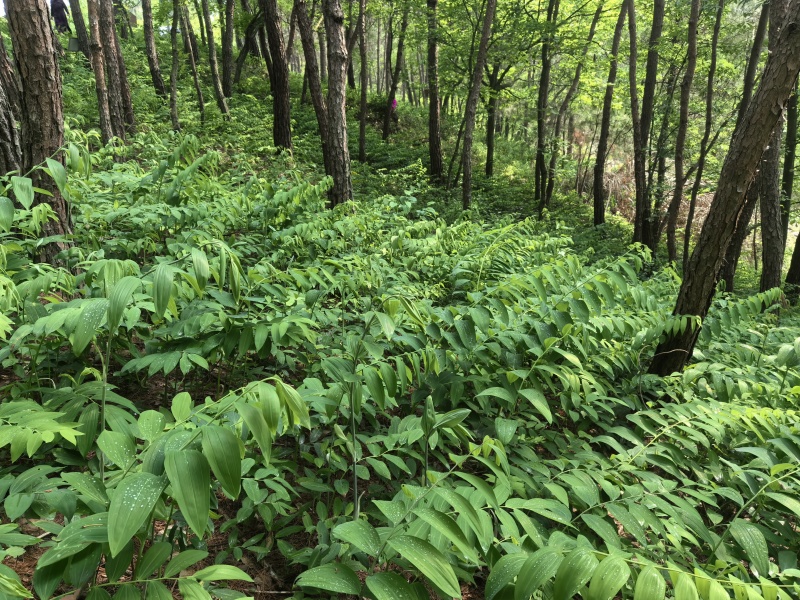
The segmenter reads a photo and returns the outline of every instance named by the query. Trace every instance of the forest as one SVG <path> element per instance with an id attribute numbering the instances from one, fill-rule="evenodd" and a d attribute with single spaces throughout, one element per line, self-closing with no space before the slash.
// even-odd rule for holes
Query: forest
<path id="1" fill-rule="evenodd" d="M 360 597 L 376 600 L 786 600 L 800 597 L 800 269 L 800 212 L 795 197 L 800 0 L 765 0 L 6 0 L 0 27 L 0 599 L 183 600 Z"/>

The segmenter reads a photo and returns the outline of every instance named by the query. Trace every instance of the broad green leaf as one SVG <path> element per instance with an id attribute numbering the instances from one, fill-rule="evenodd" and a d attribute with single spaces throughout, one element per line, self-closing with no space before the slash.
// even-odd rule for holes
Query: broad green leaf
<path id="1" fill-rule="evenodd" d="M 97 440 L 98 447 L 112 462 L 122 470 L 126 470 L 136 458 L 136 449 L 134 440 L 129 436 L 123 433 L 107 430 L 101 433 Z"/>
<path id="2" fill-rule="evenodd" d="M 11 179 L 12 190 L 17 201 L 21 205 L 28 211 L 34 203 L 34 192 L 31 178 L 26 177 L 12 176 Z"/>
<path id="3" fill-rule="evenodd" d="M 164 262 L 157 264 L 153 277 L 152 290 L 152 294 L 154 302 L 155 313 L 159 318 L 163 317 L 166 310 L 172 297 L 174 269 L 170 264 Z"/>
<path id="4" fill-rule="evenodd" d="M 106 315 L 108 304 L 108 300 L 104 298 L 88 299 L 81 309 L 77 324 L 70 338 L 75 356 L 79 356 L 96 335 L 96 331 L 100 326 Z"/>
<path id="5" fill-rule="evenodd" d="M 15 210 L 12 201 L 6 197 L 0 197 L 0 232 L 9 232 L 12 226 Z"/>
<path id="6" fill-rule="evenodd" d="M 527 600 L 558 572 L 559 567 L 564 558 L 561 554 L 551 547 L 545 547 L 538 550 L 527 558 L 518 575 L 514 596 L 515 600 Z"/>
<path id="7" fill-rule="evenodd" d="M 383 572 L 367 576 L 365 583 L 368 590 L 372 593 L 376 600 L 415 600 L 415 594 L 409 583 L 399 574 L 390 572 Z"/>
<path id="8" fill-rule="evenodd" d="M 627 563 L 620 556 L 607 556 L 596 569 L 589 585 L 589 600 L 612 600 L 627 582 L 631 576 L 631 572 Z"/>
<path id="9" fill-rule="evenodd" d="M 145 600 L 173 600 L 172 594 L 166 586 L 160 581 L 148 581 L 145 590 Z"/>
<path id="10" fill-rule="evenodd" d="M 151 442 L 163 432 L 166 419 L 162 413 L 152 410 L 146 410 L 139 416 L 138 423 L 139 431 L 142 439 Z"/>
<path id="11" fill-rule="evenodd" d="M 111 500 L 108 518 L 108 533 L 110 553 L 115 557 L 145 523 L 152 512 L 166 484 L 164 478 L 148 473 L 140 472 L 127 475 L 117 486 Z"/>
<path id="12" fill-rule="evenodd" d="M 50 157 L 48 157 L 45 162 L 52 178 L 55 182 L 59 191 L 66 197 L 67 174 L 63 164 L 57 160 Z"/>
<path id="13" fill-rule="evenodd" d="M 554 581 L 553 596 L 554 600 L 569 600 L 585 586 L 592 577 L 598 565 L 598 561 L 591 552 L 582 547 L 571 552 L 563 561 L 559 567 Z"/>
<path id="14" fill-rule="evenodd" d="M 308 407 L 303 399 L 294 388 L 278 380 L 275 386 L 279 397 L 288 409 L 292 417 L 295 424 L 298 424 L 310 430 L 311 426 Z"/>
<path id="15" fill-rule="evenodd" d="M 482 479 L 472 474 L 457 471 L 453 474 L 468 482 L 483 496 L 486 501 L 492 508 L 499 509 L 499 504 L 492 488 Z"/>
<path id="16" fill-rule="evenodd" d="M 259 447 L 265 464 L 269 463 L 271 456 L 273 438 L 270 432 L 269 427 L 264 417 L 263 412 L 259 410 L 253 405 L 241 402 L 237 404 L 238 412 L 239 412 Z"/>
<path id="17" fill-rule="evenodd" d="M 540 414 L 544 416 L 548 423 L 552 424 L 553 420 L 552 413 L 548 403 L 544 395 L 540 390 L 532 388 L 528 388 L 519 390 L 519 394 L 526 398 Z"/>
<path id="18" fill-rule="evenodd" d="M 61 582 L 65 572 L 66 562 L 56 562 L 48 566 L 43 566 L 39 563 L 34 571 L 32 583 L 37 596 L 42 600 L 48 600 L 53 594 Z M 92 598 L 91 593 L 87 596 L 87 600 L 101 600 L 103 599 Z"/>
<path id="19" fill-rule="evenodd" d="M 207 257 L 204 251 L 197 248 L 192 248 L 192 260 L 195 279 L 201 292 L 205 289 L 209 277 L 210 271 Z"/>
<path id="20" fill-rule="evenodd" d="M 742 519 L 735 519 L 730 526 L 730 531 L 732 536 L 744 551 L 747 558 L 753 568 L 757 571 L 759 575 L 767 576 L 769 572 L 769 559 L 767 543 L 763 533 L 754 525 Z"/>
<path id="21" fill-rule="evenodd" d="M 677 583 L 675 586 L 675 600 L 698 600 L 698 594 L 692 577 L 685 573 L 679 573 Z"/>
<path id="22" fill-rule="evenodd" d="M 313 568 L 301 574 L 298 578 L 296 584 L 303 587 L 311 587 L 321 589 L 329 592 L 359 596 L 361 595 L 361 583 L 358 577 L 351 568 L 345 565 L 337 563 L 330 563 Z"/>
<path id="23" fill-rule="evenodd" d="M 335 527 L 331 533 L 334 537 L 354 546 L 369 555 L 377 558 L 381 548 L 381 543 L 380 538 L 376 530 L 366 520 L 360 519 L 359 520 L 343 523 Z"/>
<path id="24" fill-rule="evenodd" d="M 189 527 L 201 538 L 206 530 L 210 507 L 210 467 L 203 454 L 195 450 L 180 450 L 166 453 L 165 460 L 165 469 L 173 490 L 173 494 Z"/>
<path id="25" fill-rule="evenodd" d="M 114 557 L 106 555 L 105 565 L 105 569 L 107 577 L 110 582 L 117 582 L 126 573 L 132 562 L 134 554 L 134 549 L 133 540 L 130 540 Z"/>
<path id="26" fill-rule="evenodd" d="M 409 535 L 403 535 L 388 539 L 389 545 L 407 560 L 447 596 L 453 598 L 460 598 L 461 594 L 459 582 L 452 567 L 437 549 L 426 541 Z"/>
<path id="27" fill-rule="evenodd" d="M 95 574 L 101 562 L 102 552 L 102 544 L 92 544 L 77 554 L 71 557 L 65 575 L 65 580 L 71 585 L 77 587 L 81 587 L 91 579 Z"/>
<path id="28" fill-rule="evenodd" d="M 164 541 L 158 541 L 153 543 L 136 564 L 135 573 L 135 580 L 141 580 L 146 579 L 154 572 L 166 563 L 172 554 L 173 548 L 171 543 Z"/>
<path id="29" fill-rule="evenodd" d="M 192 578 L 180 578 L 178 581 L 179 590 L 184 600 L 211 600 L 211 596 L 199 582 Z"/>
<path id="30" fill-rule="evenodd" d="M 203 453 L 207 459 L 214 474 L 219 481 L 223 489 L 234 499 L 239 495 L 241 483 L 241 459 L 238 438 L 231 430 L 217 425 L 208 424 L 203 427 L 203 436 L 202 443 Z"/>
<path id="31" fill-rule="evenodd" d="M 237 567 L 231 565 L 219 564 L 215 564 L 194 573 L 193 577 L 200 581 L 208 581 L 235 580 L 251 582 L 253 581 L 249 575 Z"/>
<path id="32" fill-rule="evenodd" d="M 188 392 L 180 392 L 172 399 L 171 411 L 176 421 L 179 422 L 185 421 L 190 417 L 193 404 L 192 398 Z"/>
<path id="33" fill-rule="evenodd" d="M 479 561 L 477 553 L 455 521 L 448 515 L 434 509 L 428 508 L 419 508 L 414 511 L 417 516 L 426 522 L 443 535 L 460 550 L 465 557 L 474 564 L 478 565 Z"/>
<path id="34" fill-rule="evenodd" d="M 492 600 L 508 585 L 520 574 L 523 566 L 528 559 L 529 555 L 523 551 L 516 554 L 509 554 L 504 556 L 498 560 L 493 567 L 486 581 L 484 594 L 486 600 Z"/>
<path id="35" fill-rule="evenodd" d="M 580 516 L 581 518 L 605 543 L 609 549 L 616 548 L 621 548 L 619 537 L 614 527 L 604 519 L 596 515 L 585 513 Z"/>
<path id="36" fill-rule="evenodd" d="M 21 582 L 2 573 L 0 573 L 0 594 L 12 597 L 27 598 L 33 598 L 33 596 L 21 583 Z"/>
<path id="37" fill-rule="evenodd" d="M 134 276 L 125 276 L 115 284 L 109 295 L 108 304 L 108 324 L 110 332 L 115 332 L 122 320 L 125 310 L 133 295 L 141 286 L 141 279 Z"/>
<path id="38" fill-rule="evenodd" d="M 654 566 L 648 565 L 642 570 L 637 579 L 634 592 L 634 600 L 664 600 L 666 592 L 666 583 L 664 579 Z"/>
<path id="39" fill-rule="evenodd" d="M 80 541 L 70 541 L 62 542 L 50 549 L 41 556 L 37 564 L 37 569 L 50 566 L 74 555 L 79 553 L 92 542 L 84 540 Z"/>
<path id="40" fill-rule="evenodd" d="M 208 552 L 194 549 L 190 549 L 182 552 L 170 560 L 165 569 L 164 574 L 165 579 L 174 577 L 180 573 L 208 556 Z"/>

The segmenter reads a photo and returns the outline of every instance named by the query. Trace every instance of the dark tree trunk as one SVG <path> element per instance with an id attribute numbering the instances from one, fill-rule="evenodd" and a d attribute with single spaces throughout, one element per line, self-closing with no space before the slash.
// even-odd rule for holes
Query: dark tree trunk
<path id="1" fill-rule="evenodd" d="M 329 198 L 332 207 L 352 199 L 352 189 L 346 115 L 347 71 L 348 54 L 344 30 L 344 15 L 340 0 L 322 0 L 327 42 L 329 72 L 327 102 L 329 146 L 333 183 Z"/>
<path id="2" fill-rule="evenodd" d="M 552 39 L 554 35 L 561 0 L 548 0 L 546 31 L 543 36 L 541 51 L 541 69 L 537 99 L 537 140 L 535 158 L 534 203 L 538 205 L 538 210 L 540 217 L 546 206 L 546 197 L 545 188 L 547 180 L 547 172 L 545 155 L 546 137 L 546 120 L 548 105 L 550 82 L 550 75 L 552 63 L 550 54 Z"/>
<path id="3" fill-rule="evenodd" d="M 701 143 L 695 178 L 692 188 L 684 235 L 683 254 L 683 273 L 687 271 L 691 236 L 691 232 L 697 198 L 701 184 L 707 156 L 712 125 L 714 87 L 717 59 L 717 49 L 725 0 L 719 0 L 712 37 L 709 73 L 707 78 L 705 123 L 703 137 Z"/>
<path id="4" fill-rule="evenodd" d="M 328 52 L 326 46 L 325 30 L 321 28 L 318 32 L 319 62 L 319 69 L 321 81 L 324 82 L 328 80 Z M 319 0 L 324 3 L 325 0 Z"/>
<path id="5" fill-rule="evenodd" d="M 360 18 L 358 24 L 359 51 L 360 57 L 360 94 L 359 117 L 359 143 L 358 160 L 362 162 L 366 162 L 366 129 L 367 113 L 368 73 L 366 15 L 366 0 L 360 0 L 359 5 Z"/>
<path id="6" fill-rule="evenodd" d="M 382 136 L 383 140 L 387 140 L 389 136 L 392 121 L 395 116 L 394 111 L 397 90 L 400 78 L 400 73 L 403 62 L 404 47 L 410 8 L 410 4 L 407 4 L 403 13 L 399 35 L 394 69 L 391 72 L 391 77 L 389 84 L 386 109 L 384 114 Z"/>
<path id="7" fill-rule="evenodd" d="M 0 83 L 0 175 L 4 175 L 12 171 L 20 170 L 22 157 L 19 135 L 14 114 L 10 102 L 3 86 Z"/>
<path id="8" fill-rule="evenodd" d="M 800 66 L 800 3 L 791 3 L 783 23 L 787 25 L 781 32 L 769 57 L 757 91 L 743 119 L 732 140 L 720 174 L 715 196 L 683 280 L 674 312 L 675 315 L 694 315 L 704 318 L 710 306 L 725 253 L 735 230 L 737 218 L 743 208 L 746 192 L 753 178 L 762 154 L 781 116 L 781 111 L 775 109 L 785 105 L 794 87 Z M 651 373 L 664 376 L 681 369 L 691 354 L 700 328 L 688 326 L 680 333 L 669 337 L 659 345 L 650 368 Z"/>
<path id="9" fill-rule="evenodd" d="M 386 42 L 384 51 L 385 55 L 384 60 L 384 70 L 383 77 L 387 94 L 391 84 L 392 73 L 391 73 L 393 41 L 393 2 L 390 0 L 389 5 L 390 11 L 387 23 L 386 36 Z"/>
<path id="10" fill-rule="evenodd" d="M 191 53 L 195 61 L 199 60 L 200 54 L 200 49 L 194 29 L 191 22 L 191 17 L 187 5 L 182 5 L 181 8 L 182 35 L 184 42 L 184 49 L 187 55 Z M 202 13 L 198 11 L 201 32 L 203 31 L 202 22 Z M 204 40 L 202 45 L 206 45 Z"/>
<path id="11" fill-rule="evenodd" d="M 107 144 L 115 134 L 116 128 L 124 129 L 119 122 L 115 128 L 111 117 L 108 90 L 106 86 L 105 63 L 104 51 L 99 28 L 98 4 L 100 0 L 88 0 L 88 8 L 91 37 L 91 47 L 90 54 L 95 80 L 96 95 L 98 101 L 99 123 L 103 143 Z"/>
<path id="12" fill-rule="evenodd" d="M 649 247 L 649 238 L 647 232 L 650 222 L 650 204 L 646 194 L 646 141 L 643 132 L 639 105 L 637 69 L 638 52 L 637 47 L 637 31 L 635 7 L 635 2 L 631 0 L 628 4 L 628 22 L 630 43 L 629 78 L 632 129 L 633 133 L 635 197 L 634 242 L 641 242 Z M 650 62 L 648 54 L 648 67 Z"/>
<path id="13" fill-rule="evenodd" d="M 493 177 L 495 134 L 499 96 L 499 92 L 497 83 L 499 72 L 499 65 L 495 64 L 489 75 L 489 93 L 487 105 L 486 142 L 487 153 L 485 169 L 485 174 L 487 178 Z"/>
<path id="14" fill-rule="evenodd" d="M 205 103 L 201 85 L 197 69 L 197 58 L 193 50 L 193 44 L 189 44 L 188 55 L 189 63 L 192 74 L 200 116 L 201 123 L 205 123 Z M 188 9 L 184 8 L 181 15 L 184 30 L 190 31 L 190 29 Z"/>
<path id="15" fill-rule="evenodd" d="M 70 9 L 77 39 L 80 51 L 91 61 L 89 37 L 82 10 L 80 0 L 70 0 Z"/>
<path id="16" fill-rule="evenodd" d="M 205 23 L 203 14 L 199 0 L 193 0 L 194 9 L 198 17 L 199 28 L 200 30 L 201 42 L 203 46 L 207 46 Z M 194 51 L 196 61 L 199 56 L 199 52 L 197 48 L 195 48 Z M 189 18 L 188 11 L 185 16 L 188 22 Z"/>
<path id="17" fill-rule="evenodd" d="M 485 67 L 488 47 L 496 6 L 496 0 L 487 0 L 480 41 L 472 78 L 471 86 L 465 110 L 464 142 L 461 162 L 463 174 L 462 183 L 462 207 L 465 211 L 470 208 L 471 202 L 472 188 L 471 184 L 472 176 L 471 154 L 474 130 L 483 72 Z"/>
<path id="18" fill-rule="evenodd" d="M 225 25 L 222 36 L 222 89 L 225 97 L 232 97 L 232 85 L 234 69 L 234 30 L 235 0 L 225 0 Z"/>
<path id="19" fill-rule="evenodd" d="M 679 114 L 679 123 L 676 141 L 674 162 L 675 168 L 675 185 L 672 199 L 668 209 L 667 239 L 669 262 L 677 262 L 677 249 L 676 234 L 678 215 L 683 198 L 684 170 L 684 150 L 689 118 L 689 104 L 692 84 L 696 67 L 697 57 L 697 32 L 700 9 L 700 0 L 692 0 L 690 12 L 687 39 L 688 43 L 687 58 L 687 65 L 681 85 L 681 92 Z"/>
<path id="20" fill-rule="evenodd" d="M 173 130 L 178 132 L 181 129 L 178 115 L 177 100 L 177 84 L 179 65 L 179 58 L 178 36 L 180 8 L 180 0 L 173 0 L 172 11 L 173 12 L 170 33 L 172 60 L 170 75 L 170 112 Z"/>
<path id="21" fill-rule="evenodd" d="M 296 33 L 296 27 L 297 19 L 296 12 L 293 7 L 290 17 L 290 24 L 288 37 L 285 50 L 287 66 L 292 69 L 294 54 L 294 45 Z"/>
<path id="22" fill-rule="evenodd" d="M 432 182 L 441 184 L 443 173 L 443 161 L 441 143 L 441 110 L 439 92 L 438 57 L 438 0 L 427 0 L 427 19 L 428 27 L 427 50 L 427 73 L 429 104 L 429 158 L 430 162 L 429 171 Z"/>
<path id="23" fill-rule="evenodd" d="M 259 31 L 263 25 L 263 14 L 260 10 L 251 20 L 245 31 L 245 37 L 244 44 L 237 58 L 235 66 L 235 71 L 233 83 L 238 84 L 240 80 L 242 69 L 249 53 L 260 57 L 261 53 L 258 46 L 257 36 Z"/>
<path id="24" fill-rule="evenodd" d="M 209 60 L 213 90 L 218 108 L 226 120 L 230 118 L 226 99 L 222 87 L 218 66 L 217 56 L 212 23 L 208 0 L 201 0 L 202 7 L 208 45 Z"/>
<path id="25" fill-rule="evenodd" d="M 3 36 L 0 33 L 0 84 L 4 89 L 16 121 L 21 123 L 22 117 L 19 79 L 8 55 Z"/>
<path id="26" fill-rule="evenodd" d="M 292 150 L 291 121 L 291 109 L 289 79 L 289 72 L 284 49 L 277 4 L 276 0 L 261 0 L 261 6 L 264 13 L 270 54 L 272 61 L 271 93 L 273 100 L 273 142 L 276 147 Z"/>
<path id="27" fill-rule="evenodd" d="M 545 206 L 549 206 L 552 199 L 555 182 L 555 173 L 560 147 L 560 137 L 562 128 L 567 111 L 578 89 L 583 67 L 583 60 L 579 60 L 569 88 L 559 107 L 554 129 L 553 142 L 551 146 L 551 153 L 547 175 L 547 184 L 544 199 Z M 587 56 L 605 3 L 601 1 L 597 7 L 592 20 L 588 37 L 581 56 Z"/>
<path id="28" fill-rule="evenodd" d="M 22 151 L 22 171 L 30 174 L 34 187 L 45 190 L 53 195 L 36 194 L 35 204 L 49 204 L 57 218 L 44 224 L 43 229 L 44 236 L 67 235 L 71 233 L 67 205 L 52 177 L 40 169 L 31 170 L 49 158 L 62 161 L 61 154 L 56 154 L 64 142 L 61 77 L 52 30 L 49 21 L 49 11 L 45 0 L 20 0 L 7 3 L 6 8 L 17 70 L 20 76 L 22 113 L 21 131 Z M 53 264 L 59 251 L 65 247 L 65 243 L 51 244 L 44 247 L 44 259 Z"/>
<path id="29" fill-rule="evenodd" d="M 737 219 L 736 225 L 736 229 L 726 250 L 722 267 L 721 267 L 719 279 L 725 282 L 725 292 L 733 292 L 735 283 L 734 278 L 744 243 L 748 236 L 749 232 L 749 225 L 758 203 L 758 189 L 756 185 L 752 184 L 747 192 L 744 205 Z"/>
<path id="30" fill-rule="evenodd" d="M 166 91 L 163 79 L 161 74 L 157 52 L 154 37 L 154 30 L 151 0 L 142 0 L 143 24 L 144 36 L 147 58 L 154 89 L 159 96 L 166 97 Z"/>
<path id="31" fill-rule="evenodd" d="M 627 13 L 629 0 L 623 0 L 621 8 L 615 28 L 612 42 L 611 59 L 604 99 L 593 180 L 593 203 L 594 225 L 598 226 L 605 223 L 605 191 L 604 186 L 605 164 L 607 156 L 613 94 L 617 73 L 619 47 Z"/>
<path id="32" fill-rule="evenodd" d="M 798 107 L 797 100 L 798 88 L 797 83 L 790 99 L 787 112 L 787 128 L 781 188 L 782 203 L 781 216 L 781 225 L 785 247 L 787 243 L 789 222 L 795 170 L 798 120 Z"/>
<path id="33" fill-rule="evenodd" d="M 105 71 L 108 82 L 108 100 L 112 129 L 115 136 L 122 139 L 126 138 L 127 122 L 125 106 L 129 103 L 122 99 L 125 93 L 119 68 L 120 60 L 117 49 L 117 38 L 114 17 L 113 8 L 110 2 L 99 0 L 96 5 Z"/>

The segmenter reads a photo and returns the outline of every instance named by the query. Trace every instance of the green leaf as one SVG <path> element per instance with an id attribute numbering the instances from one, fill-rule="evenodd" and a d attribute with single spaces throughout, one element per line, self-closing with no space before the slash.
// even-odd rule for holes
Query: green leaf
<path id="1" fill-rule="evenodd" d="M 194 549 L 190 549 L 182 552 L 170 560 L 164 572 L 164 578 L 171 578 L 179 574 L 184 570 L 200 561 L 205 559 L 208 555 L 208 552 Z"/>
<path id="2" fill-rule="evenodd" d="M 345 565 L 337 563 L 329 563 L 324 565 L 313 568 L 301 574 L 298 578 L 296 583 L 300 586 L 316 588 L 331 592 L 359 596 L 361 595 L 361 583 L 358 577 L 353 570 Z"/>
<path id="3" fill-rule="evenodd" d="M 190 417 L 193 404 L 191 396 L 188 392 L 179 392 L 173 399 L 171 407 L 171 411 L 176 422 L 186 421 Z"/>
<path id="4" fill-rule="evenodd" d="M 141 286 L 141 279 L 134 276 L 125 276 L 115 284 L 109 295 L 108 302 L 108 324 L 110 332 L 115 332 L 122 320 L 125 310 L 133 295 Z"/>
<path id="5" fill-rule="evenodd" d="M 150 473 L 141 472 L 128 475 L 118 484 L 110 503 L 108 519 L 108 534 L 110 551 L 112 556 L 116 556 L 131 539 L 146 521 L 153 510 L 166 484 L 163 478 Z"/>
<path id="6" fill-rule="evenodd" d="M 569 600 L 584 587 L 591 578 L 598 565 L 598 561 L 592 552 L 585 549 L 580 548 L 571 552 L 563 561 L 559 567 L 554 581 L 553 600 Z"/>
<path id="7" fill-rule="evenodd" d="M 603 540 L 609 549 L 616 548 L 621 548 L 621 544 L 616 529 L 604 519 L 599 516 L 585 513 L 581 515 L 582 520 Z"/>
<path id="8" fill-rule="evenodd" d="M 172 594 L 166 586 L 160 581 L 148 581 L 146 585 L 145 594 L 145 600 L 172 600 L 173 598 Z"/>
<path id="9" fill-rule="evenodd" d="M 654 566 L 648 565 L 642 570 L 637 579 L 634 592 L 634 600 L 664 600 L 666 592 L 666 583 L 664 579 Z"/>
<path id="10" fill-rule="evenodd" d="M 42 600 L 48 600 L 53 594 L 61 582 L 65 571 L 65 563 L 56 562 L 48 566 L 44 566 L 37 564 L 33 577 L 33 587 L 38 597 Z M 90 600 L 91 594 L 87 596 L 87 600 Z"/>
<path id="11" fill-rule="evenodd" d="M 137 562 L 135 570 L 135 580 L 141 580 L 146 579 L 154 572 L 164 565 L 171 555 L 173 548 L 171 543 L 164 541 L 158 541 L 152 543 L 151 547 L 147 550 L 141 559 Z"/>
<path id="12" fill-rule="evenodd" d="M 240 492 L 241 480 L 241 460 L 238 437 L 230 430 L 217 425 L 204 425 L 202 443 L 203 453 L 209 462 L 211 469 L 225 491 L 233 498 L 237 498 Z"/>
<path id="13" fill-rule="evenodd" d="M 522 572 L 521 569 L 530 556 L 524 552 L 520 552 L 515 554 L 509 554 L 504 556 L 498 560 L 493 567 L 486 582 L 485 589 L 485 600 L 492 600 Z"/>
<path id="14" fill-rule="evenodd" d="M 492 488 L 482 479 L 472 474 L 457 471 L 453 474 L 468 482 L 483 496 L 486 501 L 492 508 L 499 509 L 499 504 Z"/>
<path id="15" fill-rule="evenodd" d="M 86 597 L 86 600 L 111 600 L 111 597 L 109 593 L 105 588 L 97 586 L 92 586 Z"/>
<path id="16" fill-rule="evenodd" d="M 199 290 L 202 292 L 205 288 L 209 277 L 210 271 L 207 257 L 204 251 L 197 248 L 191 248 L 192 260 L 195 278 L 197 282 Z"/>
<path id="17" fill-rule="evenodd" d="M 106 315 L 108 304 L 108 300 L 104 298 L 94 298 L 86 301 L 81 308 L 81 310 L 75 330 L 71 334 L 70 339 L 75 356 L 79 356 L 96 335 L 96 331 L 100 326 Z"/>
<path id="18" fill-rule="evenodd" d="M 732 536 L 744 551 L 750 563 L 751 569 L 755 569 L 759 575 L 767 576 L 769 572 L 769 563 L 768 548 L 766 540 L 762 532 L 754 525 L 742 519 L 735 519 L 730 526 L 730 531 Z"/>
<path id="19" fill-rule="evenodd" d="M 110 460 L 122 470 L 126 470 L 136 458 L 135 449 L 135 444 L 134 439 L 123 433 L 107 430 L 101 433 L 97 440 L 98 447 Z"/>
<path id="20" fill-rule="evenodd" d="M 238 411 L 257 443 L 261 451 L 265 464 L 269 463 L 271 456 L 273 438 L 270 432 L 269 427 L 264 417 L 263 412 L 259 410 L 253 405 L 241 402 L 237 404 Z"/>
<path id="21" fill-rule="evenodd" d="M 11 179 L 12 190 L 17 201 L 21 205 L 28 211 L 34 203 L 34 192 L 31 178 L 26 177 L 12 176 Z"/>
<path id="22" fill-rule="evenodd" d="M 685 573 L 680 573 L 678 576 L 678 580 L 675 586 L 675 600 L 699 600 L 697 590 L 691 576 Z"/>
<path id="23" fill-rule="evenodd" d="M 552 413 L 548 403 L 544 395 L 541 390 L 530 388 L 519 390 L 519 394 L 526 398 L 540 414 L 544 416 L 548 423 L 552 424 L 553 420 Z"/>
<path id="24" fill-rule="evenodd" d="M 192 578 L 180 578 L 178 581 L 179 590 L 184 600 L 211 600 L 211 596 L 198 581 Z"/>
<path id="25" fill-rule="evenodd" d="M 2 573 L 0 573 L 0 594 L 12 597 L 27 598 L 33 598 L 33 596 L 21 583 L 21 582 Z"/>
<path id="26" fill-rule="evenodd" d="M 155 313 L 159 318 L 163 318 L 172 296 L 174 268 L 167 263 L 159 263 L 156 267 L 153 277 L 152 290 L 152 294 L 154 302 Z"/>
<path id="27" fill-rule="evenodd" d="M 380 538 L 376 530 L 366 520 L 361 519 L 344 523 L 335 527 L 332 532 L 332 536 L 354 546 L 369 555 L 377 558 L 381 548 L 381 543 Z"/>
<path id="28" fill-rule="evenodd" d="M 453 598 L 460 598 L 461 594 L 459 582 L 452 567 L 438 550 L 426 541 L 409 535 L 403 535 L 388 539 L 389 545 L 406 559 L 448 597 Z"/>
<path id="29" fill-rule="evenodd" d="M 12 226 L 15 210 L 12 201 L 6 197 L 0 197 L 0 232 L 9 232 Z"/>
<path id="30" fill-rule="evenodd" d="M 154 410 L 147 410 L 140 414 L 138 421 L 138 425 L 141 438 L 149 442 L 153 441 L 163 432 L 166 419 L 162 413 Z"/>
<path id="31" fill-rule="evenodd" d="M 102 554 L 102 544 L 92 544 L 77 554 L 71 557 L 65 576 L 66 581 L 71 585 L 75 587 L 81 587 L 93 577 L 100 565 Z"/>
<path id="32" fill-rule="evenodd" d="M 165 469 L 173 490 L 173 494 L 189 527 L 201 538 L 206 530 L 210 507 L 210 467 L 203 454 L 195 450 L 181 450 L 168 452 L 165 457 Z"/>
<path id="33" fill-rule="evenodd" d="M 292 416 L 294 423 L 302 426 L 310 430 L 311 426 L 308 407 L 303 399 L 294 388 L 278 380 L 275 386 L 280 399 L 287 407 Z"/>
<path id="34" fill-rule="evenodd" d="M 215 564 L 194 573 L 193 577 L 200 581 L 209 581 L 234 580 L 252 582 L 252 578 L 246 573 L 237 567 L 223 564 Z"/>
<path id="35" fill-rule="evenodd" d="M 597 568 L 591 580 L 589 587 L 589 600 L 612 600 L 627 582 L 631 576 L 631 572 L 627 563 L 620 556 L 607 556 L 600 564 Z"/>
<path id="36" fill-rule="evenodd" d="M 396 573 L 388 572 L 381 572 L 367 577 L 365 582 L 367 588 L 377 600 L 413 600 L 414 596 L 414 591 L 411 586 L 403 577 Z"/>
<path id="37" fill-rule="evenodd" d="M 413 512 L 420 518 L 430 525 L 454 544 L 470 562 L 477 565 L 480 561 L 477 553 L 455 521 L 448 515 L 434 509 L 422 507 Z"/>
<path id="38" fill-rule="evenodd" d="M 116 556 L 106 556 L 105 567 L 106 574 L 110 582 L 117 582 L 126 573 L 132 562 L 134 554 L 134 550 L 133 539 L 129 541 Z"/>
<path id="39" fill-rule="evenodd" d="M 544 547 L 529 556 L 520 571 L 515 588 L 515 600 L 527 600 L 551 578 L 557 573 L 558 569 L 564 558 L 561 554 L 551 547 Z"/>

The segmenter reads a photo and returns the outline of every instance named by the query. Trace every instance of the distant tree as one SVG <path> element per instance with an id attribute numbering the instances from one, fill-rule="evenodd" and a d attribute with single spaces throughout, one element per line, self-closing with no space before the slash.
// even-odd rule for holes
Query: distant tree
<path id="1" fill-rule="evenodd" d="M 442 182 L 443 172 L 443 163 L 441 143 L 441 102 L 439 92 L 438 56 L 439 52 L 438 45 L 438 0 L 427 0 L 427 18 L 428 28 L 427 51 L 427 75 L 429 106 L 429 173 L 432 181 L 438 183 Z"/>
<path id="2" fill-rule="evenodd" d="M 232 97 L 232 86 L 234 71 L 234 50 L 235 16 L 235 10 L 236 0 L 226 0 L 224 5 L 225 11 L 224 28 L 222 34 L 222 89 L 225 97 Z"/>
<path id="3" fill-rule="evenodd" d="M 120 131 L 124 137 L 124 125 L 121 120 L 121 114 L 115 113 L 112 118 L 109 95 L 106 80 L 105 67 L 106 61 L 99 26 L 99 0 L 87 0 L 90 30 L 90 38 L 91 48 L 90 53 L 95 82 L 95 88 L 98 105 L 99 123 L 103 143 L 107 143 Z"/>
<path id="4" fill-rule="evenodd" d="M 261 6 L 265 16 L 265 23 L 270 55 L 272 59 L 271 82 L 271 93 L 273 101 L 273 142 L 276 147 L 292 150 L 290 89 L 289 85 L 289 70 L 284 45 L 277 4 L 276 0 L 261 0 Z"/>
<path id="5" fill-rule="evenodd" d="M 70 0 L 70 9 L 77 39 L 80 51 L 89 59 L 91 59 L 90 52 L 91 52 L 88 32 L 83 14 L 80 0 Z"/>
<path id="6" fill-rule="evenodd" d="M 205 26 L 208 48 L 209 61 L 213 90 L 217 105 L 224 118 L 229 119 L 229 111 L 225 95 L 223 91 L 218 65 L 216 46 L 214 39 L 213 25 L 208 0 L 202 0 L 201 2 L 203 19 Z"/>
<path id="7" fill-rule="evenodd" d="M 143 26 L 144 39 L 149 68 L 154 88 L 157 94 L 166 98 L 166 91 L 163 79 L 161 74 L 157 50 L 155 45 L 152 7 L 151 0 L 142 0 Z"/>

